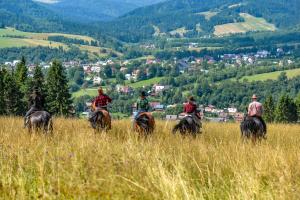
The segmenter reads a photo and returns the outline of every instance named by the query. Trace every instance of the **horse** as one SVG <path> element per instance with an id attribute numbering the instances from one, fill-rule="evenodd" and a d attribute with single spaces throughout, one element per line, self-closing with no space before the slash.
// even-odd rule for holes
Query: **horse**
<path id="1" fill-rule="evenodd" d="M 53 123 L 51 114 L 45 111 L 37 111 L 33 113 L 28 117 L 28 125 L 27 125 L 29 133 L 31 133 L 33 129 L 37 132 L 38 131 L 43 130 L 44 133 L 48 133 L 48 132 L 52 133 L 53 129 Z"/>
<path id="2" fill-rule="evenodd" d="M 263 123 L 259 118 L 255 117 L 251 117 L 247 115 L 246 114 L 243 120 L 240 125 L 241 134 L 242 138 L 252 139 L 252 142 L 255 143 L 257 139 L 260 141 L 263 139 L 266 139 L 267 130 L 264 128 L 264 124 Z"/>
<path id="3" fill-rule="evenodd" d="M 172 129 L 173 134 L 175 134 L 178 132 L 183 135 L 190 134 L 192 134 L 195 138 L 196 136 L 196 135 L 201 133 L 202 123 L 201 124 L 201 119 L 196 115 L 188 115 L 181 119 L 180 122 Z"/>
<path id="4" fill-rule="evenodd" d="M 96 111 L 95 121 L 94 122 L 90 122 L 92 123 L 92 127 L 98 132 L 101 132 L 102 130 L 106 131 L 111 130 L 111 118 L 109 112 L 103 109 L 101 109 Z"/>
<path id="5" fill-rule="evenodd" d="M 136 132 L 141 133 L 147 135 L 152 134 L 155 128 L 155 122 L 154 118 L 151 113 L 147 112 L 143 112 L 138 115 L 134 122 L 134 128 Z"/>

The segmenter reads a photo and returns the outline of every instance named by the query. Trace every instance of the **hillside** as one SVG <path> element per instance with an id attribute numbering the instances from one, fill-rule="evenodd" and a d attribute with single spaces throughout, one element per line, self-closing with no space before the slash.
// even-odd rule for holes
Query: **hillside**
<path id="1" fill-rule="evenodd" d="M 124 41 L 136 42 L 145 39 L 153 38 L 159 30 L 159 33 L 171 37 L 175 30 L 185 30 L 184 37 L 196 37 L 208 35 L 212 35 L 220 30 L 220 26 L 225 25 L 229 26 L 229 30 L 225 33 L 242 33 L 250 31 L 266 31 L 275 30 L 275 26 L 279 30 L 284 30 L 293 27 L 298 24 L 300 24 L 300 20 L 298 12 L 300 8 L 300 0 L 285 1 L 265 0 L 214 0 L 210 1 L 202 0 L 172 0 L 154 5 L 137 9 L 111 22 L 104 24 L 104 32 Z M 177 38 L 181 34 L 174 34 Z"/>
<path id="2" fill-rule="evenodd" d="M 35 47 L 40 46 L 44 47 L 57 48 L 61 47 L 65 50 L 69 50 L 71 47 L 75 47 L 79 48 L 83 52 L 87 52 L 92 57 L 96 57 L 94 56 L 101 57 L 106 56 L 110 52 L 119 53 L 109 49 L 92 45 L 92 43 L 98 43 L 98 41 L 91 37 L 86 36 L 69 34 L 55 33 L 43 33 L 25 32 L 10 28 L 0 29 L 0 48 L 23 47 Z M 105 51 L 107 53 L 101 53 Z"/>
<path id="3" fill-rule="evenodd" d="M 42 5 L 46 7 L 51 10 L 64 19 L 71 20 L 71 21 L 87 23 L 91 22 L 111 20 L 139 7 L 157 3 L 163 0 L 151 0 L 153 1 L 147 0 L 70 0 L 50 1 L 34 0 L 43 3 Z"/>

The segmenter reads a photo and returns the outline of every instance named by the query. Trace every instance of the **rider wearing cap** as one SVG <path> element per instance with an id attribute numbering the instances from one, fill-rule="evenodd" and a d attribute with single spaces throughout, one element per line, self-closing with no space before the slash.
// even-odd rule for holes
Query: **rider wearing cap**
<path id="1" fill-rule="evenodd" d="M 145 112 L 148 112 L 150 108 L 149 102 L 146 96 L 147 96 L 146 93 L 147 92 L 142 91 L 140 95 L 140 98 L 137 100 L 136 107 L 137 112 L 135 116 L 135 120 L 141 113 Z"/>
<path id="2" fill-rule="evenodd" d="M 30 95 L 29 100 L 29 104 L 30 110 L 25 114 L 24 121 L 24 127 L 26 127 L 28 119 L 30 115 L 37 111 L 42 111 L 44 107 L 44 99 L 39 90 L 37 87 L 35 87 L 32 94 Z"/>
<path id="3" fill-rule="evenodd" d="M 262 123 L 264 127 L 264 131 L 266 131 L 266 124 L 262 117 L 263 113 L 263 107 L 261 103 L 256 100 L 258 99 L 256 95 L 254 94 L 252 97 L 252 102 L 249 104 L 248 109 L 248 116 L 253 117 L 255 117 L 259 119 Z"/>

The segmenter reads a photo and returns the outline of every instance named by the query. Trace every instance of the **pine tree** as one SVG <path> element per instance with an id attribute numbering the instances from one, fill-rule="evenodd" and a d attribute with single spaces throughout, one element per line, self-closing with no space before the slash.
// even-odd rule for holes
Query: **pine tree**
<path id="1" fill-rule="evenodd" d="M 283 95 L 280 99 L 277 106 L 276 111 L 275 117 L 275 121 L 281 123 L 290 123 L 297 122 L 298 117 L 297 114 L 297 107 L 294 101 L 287 95 Z"/>
<path id="2" fill-rule="evenodd" d="M 26 66 L 26 61 L 24 57 L 23 56 L 21 60 L 17 65 L 15 73 L 17 83 L 21 86 L 23 86 L 27 83 L 26 82 L 28 75 L 28 70 Z"/>
<path id="3" fill-rule="evenodd" d="M 25 113 L 26 111 L 28 99 L 30 91 L 28 75 L 28 69 L 26 65 L 26 61 L 24 57 L 22 57 L 20 62 L 18 63 L 14 74 L 15 76 L 16 86 L 14 87 L 19 87 L 19 88 L 21 92 L 21 101 L 19 102 L 21 105 L 22 109 L 22 113 Z"/>
<path id="4" fill-rule="evenodd" d="M 15 75 L 10 73 L 6 73 L 5 72 L 3 81 L 4 83 L 4 95 L 5 109 L 5 113 L 11 115 L 22 115 L 24 110 L 23 104 L 22 101 L 22 92 L 21 92 L 19 87 L 16 87 L 17 83 L 15 79 Z"/>
<path id="5" fill-rule="evenodd" d="M 4 82 L 4 77 L 7 72 L 6 71 L 4 68 L 0 68 L 0 115 L 4 115 L 5 113 L 5 106 L 6 108 L 4 97 L 4 87 L 5 89 Z"/>
<path id="6" fill-rule="evenodd" d="M 44 75 L 42 71 L 42 69 L 38 64 L 35 68 L 32 80 L 31 81 L 31 88 L 37 88 L 44 96 L 45 92 L 45 82 Z"/>
<path id="7" fill-rule="evenodd" d="M 71 100 L 71 96 L 69 92 L 68 83 L 63 67 L 61 63 L 55 60 L 56 61 L 53 61 L 52 65 L 49 69 L 47 77 L 47 98 L 46 96 L 47 107 L 50 112 L 54 114 L 62 115 L 67 116 L 72 102 Z"/>
<path id="8" fill-rule="evenodd" d="M 298 117 L 298 121 L 300 118 L 300 93 L 299 93 L 295 101 L 297 107 Z"/>
<path id="9" fill-rule="evenodd" d="M 275 105 L 273 99 L 273 98 L 271 95 L 267 97 L 265 102 L 264 105 L 264 117 L 267 122 L 274 122 L 275 116 Z"/>

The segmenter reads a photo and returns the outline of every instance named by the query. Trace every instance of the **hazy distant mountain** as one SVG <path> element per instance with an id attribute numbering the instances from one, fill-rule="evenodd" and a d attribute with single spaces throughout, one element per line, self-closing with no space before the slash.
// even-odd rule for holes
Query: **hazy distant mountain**
<path id="1" fill-rule="evenodd" d="M 120 16 L 139 7 L 154 4 L 164 0 L 34 0 L 40 2 L 45 6 L 64 18 L 70 20 L 75 21 L 86 22 L 103 21 L 112 19 Z"/>
<path id="2" fill-rule="evenodd" d="M 111 22 L 106 23 L 103 30 L 112 35 L 124 41 L 134 42 L 160 35 L 167 34 L 172 34 L 177 36 L 184 35 L 191 36 L 210 35 L 214 34 L 216 26 L 232 23 L 242 23 L 246 21 L 246 17 L 257 20 L 257 23 L 247 24 L 236 24 L 242 31 L 245 27 L 245 30 L 275 30 L 275 26 L 279 30 L 290 28 L 300 24 L 300 0 L 168 0 L 168 1 L 145 7 L 139 8 Z"/>

